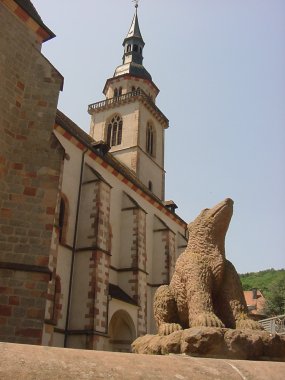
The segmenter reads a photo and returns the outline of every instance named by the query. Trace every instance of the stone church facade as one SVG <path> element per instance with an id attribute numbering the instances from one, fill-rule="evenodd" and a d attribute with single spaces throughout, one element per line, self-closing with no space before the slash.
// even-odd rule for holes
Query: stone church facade
<path id="1" fill-rule="evenodd" d="M 137 8 L 125 41 L 123 63 L 116 69 L 113 77 L 107 80 L 103 91 L 105 99 L 87 107 L 91 118 L 90 133 L 86 133 L 57 109 L 58 94 L 63 84 L 63 78 L 40 52 L 41 43 L 55 36 L 44 24 L 30 1 L 0 0 L 0 74 L 2 79 L 0 90 L 0 174 L 1 178 L 0 223 L 0 340 L 65 347 L 121 351 L 128 351 L 132 340 L 138 336 L 155 331 L 152 309 L 153 295 L 158 286 L 169 282 L 177 257 L 184 250 L 186 243 L 186 223 L 175 213 L 176 203 L 164 199 L 164 134 L 169 121 L 154 103 L 159 91 L 143 64 L 144 42 L 139 28 Z"/>

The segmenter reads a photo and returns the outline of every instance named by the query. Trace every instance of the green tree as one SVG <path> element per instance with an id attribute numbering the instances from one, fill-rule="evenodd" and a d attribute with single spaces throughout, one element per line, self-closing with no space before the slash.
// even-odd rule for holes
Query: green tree
<path id="1" fill-rule="evenodd" d="M 274 281 L 269 287 L 266 296 L 265 312 L 268 316 L 272 316 L 276 315 L 285 314 L 285 280 L 283 275 L 283 278 L 279 278 Z"/>

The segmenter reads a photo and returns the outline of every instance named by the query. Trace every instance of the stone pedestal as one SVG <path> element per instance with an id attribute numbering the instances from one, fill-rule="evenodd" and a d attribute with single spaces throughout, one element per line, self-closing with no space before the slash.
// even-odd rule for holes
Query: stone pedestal
<path id="1" fill-rule="evenodd" d="M 204 327 L 192 328 L 175 332 L 169 335 L 164 336 L 156 335 L 146 335 L 135 340 L 132 345 L 133 352 L 143 354 L 152 354 L 163 355 L 172 353 L 177 354 L 184 354 L 198 357 L 255 360 L 285 361 L 285 336 L 281 336 L 263 331 L 253 330 L 237 330 L 222 328 Z"/>

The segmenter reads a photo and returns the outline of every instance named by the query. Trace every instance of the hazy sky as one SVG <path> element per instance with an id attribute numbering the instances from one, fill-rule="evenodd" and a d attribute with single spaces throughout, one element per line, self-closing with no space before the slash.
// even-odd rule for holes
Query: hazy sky
<path id="1" fill-rule="evenodd" d="M 157 104 L 170 121 L 170 127 L 166 132 L 165 166 L 166 172 L 166 199 L 173 199 L 179 207 L 177 213 L 188 222 L 194 219 L 201 209 L 212 206 L 226 197 L 231 197 L 235 202 L 233 218 L 227 236 L 227 256 L 241 273 L 272 268 L 279 269 L 285 267 L 285 58 L 285 0 L 141 0 L 139 8 L 140 28 L 146 45 L 144 49 L 144 65 L 161 91 L 157 99 Z M 59 108 L 83 129 L 89 131 L 88 104 L 104 99 L 102 92 L 106 79 L 113 76 L 114 70 L 121 62 L 123 51 L 122 43 L 130 26 L 134 11 L 132 0 L 32 0 L 45 23 L 58 37 L 44 44 L 43 53 L 65 77 L 64 89 L 60 96 Z"/>

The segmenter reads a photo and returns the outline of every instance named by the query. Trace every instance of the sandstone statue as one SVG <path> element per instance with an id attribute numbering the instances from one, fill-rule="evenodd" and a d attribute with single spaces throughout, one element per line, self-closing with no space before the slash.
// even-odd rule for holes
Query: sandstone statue
<path id="1" fill-rule="evenodd" d="M 173 276 L 169 285 L 163 285 L 157 289 L 154 299 L 154 313 L 159 335 L 168 335 L 178 330 L 201 326 L 208 327 L 224 327 L 234 329 L 260 329 L 260 325 L 248 317 L 247 307 L 238 275 L 234 267 L 225 257 L 225 238 L 233 212 L 233 200 L 226 199 L 213 208 L 203 210 L 195 220 L 188 225 L 189 239 L 187 247 L 177 260 Z"/>

